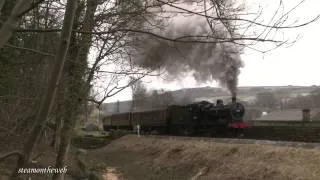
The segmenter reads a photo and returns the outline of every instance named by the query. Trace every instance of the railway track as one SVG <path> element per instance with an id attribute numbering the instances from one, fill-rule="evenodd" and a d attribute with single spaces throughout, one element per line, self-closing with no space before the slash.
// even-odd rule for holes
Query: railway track
<path id="1" fill-rule="evenodd" d="M 296 142 L 301 143 L 299 142 L 310 143 L 320 143 L 320 127 L 301 127 L 279 126 L 257 126 L 244 130 L 242 137 L 238 137 L 233 133 L 218 133 L 214 135 L 208 135 L 210 134 L 205 135 L 205 133 L 201 133 L 197 136 L 191 135 L 185 135 L 177 133 L 172 134 L 160 133 L 150 133 L 156 135 L 162 135 L 168 137 L 168 136 L 179 137 L 183 136 L 188 137 L 195 137 L 195 138 L 199 137 L 213 139 L 226 139 L 225 141 L 229 139 L 241 139 L 260 140 L 261 142 L 270 143 L 274 141 L 279 142 L 279 141 L 284 142 Z M 149 133 L 144 135 L 150 135 Z M 283 143 L 286 144 L 291 144 L 289 143 Z M 237 141 L 241 142 L 240 140 Z"/>
<path id="2" fill-rule="evenodd" d="M 320 149 L 320 143 L 299 142 L 287 141 L 282 141 L 266 140 L 250 139 L 240 138 L 242 139 L 234 138 L 223 138 L 203 137 L 179 136 L 159 135 L 145 135 L 143 136 L 149 138 L 164 139 L 172 139 L 183 140 L 187 141 L 188 140 L 192 140 L 208 142 L 222 143 L 233 144 L 249 144 L 270 145 L 274 146 L 291 147 L 300 148 L 311 149 Z"/>
<path id="3" fill-rule="evenodd" d="M 269 140 L 286 141 L 294 141 L 303 142 L 316 143 L 320 143 L 320 128 L 318 127 L 300 127 L 280 126 L 261 126 L 257 127 L 253 127 L 248 129 L 244 132 L 244 138 L 251 139 Z"/>

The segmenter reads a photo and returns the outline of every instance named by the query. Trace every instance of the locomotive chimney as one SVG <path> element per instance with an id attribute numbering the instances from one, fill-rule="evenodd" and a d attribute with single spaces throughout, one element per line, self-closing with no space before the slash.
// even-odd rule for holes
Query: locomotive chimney
<path id="1" fill-rule="evenodd" d="M 310 121 L 310 109 L 304 108 L 306 109 L 302 109 L 302 115 L 303 113 L 302 117 L 303 119 L 302 120 L 306 122 L 306 121 Z"/>
<path id="2" fill-rule="evenodd" d="M 236 96 L 233 96 L 232 98 L 232 102 L 233 104 L 236 103 Z"/>

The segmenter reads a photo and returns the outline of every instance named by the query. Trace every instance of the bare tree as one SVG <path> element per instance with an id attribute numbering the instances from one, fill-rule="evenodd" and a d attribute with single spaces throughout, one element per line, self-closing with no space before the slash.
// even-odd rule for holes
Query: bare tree
<path id="1" fill-rule="evenodd" d="M 0 60 L 0 106 L 2 111 L 0 115 L 2 127 L 8 130 L 0 139 L 7 145 L 5 148 L 8 152 L 12 149 L 18 149 L 22 146 L 20 138 L 28 136 L 35 121 L 35 117 L 41 104 L 41 95 L 46 91 L 50 75 L 54 66 L 54 54 L 58 46 L 59 33 L 54 32 L 44 34 L 30 33 L 15 35 L 9 40 L 1 51 Z M 48 28 L 55 27 L 57 22 L 50 13 L 56 13 L 51 7 L 53 2 L 47 2 L 35 7 L 21 18 L 19 25 L 28 28 Z M 6 1 L 3 11 L 1 13 L 1 20 L 6 20 L 9 16 L 16 1 Z M 43 134 L 46 139 L 51 132 L 49 126 L 45 126 L 45 132 Z M 39 139 L 39 142 L 45 139 Z"/>
<path id="2" fill-rule="evenodd" d="M 243 6 L 235 4 L 233 1 L 209 1 L 203 0 L 196 3 L 197 11 L 184 5 L 194 1 L 166 1 L 156 0 L 151 2 L 141 1 L 134 1 L 125 4 L 121 1 L 117 2 L 115 5 L 111 2 L 102 3 L 100 12 L 98 10 L 95 20 L 95 31 L 86 31 L 74 29 L 77 33 L 92 34 L 94 39 L 93 47 L 101 48 L 99 56 L 93 64 L 88 76 L 87 83 L 92 89 L 91 81 L 100 74 L 98 69 L 102 67 L 103 62 L 110 58 L 112 63 L 121 62 L 125 59 L 134 61 L 133 65 L 153 70 L 159 67 L 164 67 L 169 73 L 174 74 L 181 71 L 192 70 L 196 70 L 195 77 L 199 80 L 207 80 L 211 78 L 219 81 L 221 85 L 227 86 L 234 95 L 236 87 L 239 69 L 242 65 L 241 61 L 238 56 L 242 53 L 242 48 L 247 47 L 253 49 L 256 44 L 261 42 L 266 43 L 271 43 L 278 47 L 289 41 L 285 39 L 273 39 L 273 30 L 295 28 L 304 26 L 317 20 L 319 16 L 307 22 L 299 24 L 285 24 L 290 13 L 299 6 L 302 2 L 296 6 L 281 14 L 280 10 L 275 11 L 274 16 L 281 15 L 278 19 L 272 18 L 273 21 L 265 24 L 257 21 L 261 14 L 258 11 L 256 19 L 246 18 L 248 14 L 244 12 Z M 192 60 L 186 63 L 185 58 L 176 58 L 190 49 L 202 49 L 206 51 L 210 49 L 215 49 L 222 54 L 220 59 L 225 59 L 223 62 L 217 61 L 213 63 L 213 67 L 209 66 L 200 67 L 193 63 L 197 61 Z M 183 27 L 177 28 L 167 23 L 166 20 L 176 18 L 177 15 L 183 16 L 187 15 L 196 19 L 203 19 L 194 22 L 200 22 L 193 27 Z M 173 59 L 183 59 L 177 60 L 173 63 L 165 56 L 159 61 L 162 54 L 161 48 L 170 53 L 169 56 L 175 55 Z M 35 32 L 46 32 L 59 31 L 59 29 L 45 30 L 37 30 L 19 29 L 20 32 L 32 31 Z M 208 53 L 195 52 L 206 57 L 198 59 L 210 59 Z M 172 65 L 184 63 L 182 67 L 178 71 L 174 71 L 178 65 L 174 66 Z M 252 33 L 251 28 L 260 28 L 258 33 Z M 146 51 L 144 46 L 148 46 L 153 49 Z M 201 27 L 200 32 L 193 29 L 197 27 Z M 135 56 L 137 54 L 147 54 L 141 59 L 141 55 Z M 120 92 L 118 88 L 112 89 L 116 92 Z M 160 45 L 151 43 L 160 41 Z M 278 9 L 284 6 L 281 2 Z M 140 49 L 144 50 L 141 52 L 135 52 Z M 191 48 L 196 45 L 199 48 Z M 221 73 L 218 69 L 224 69 Z M 155 62 L 149 61 L 153 58 Z M 262 53 L 268 50 L 261 50 Z M 194 54 L 194 50 L 189 52 Z M 104 52 L 103 49 L 109 49 Z M 174 53 L 173 49 L 177 49 Z M 110 98 L 110 94 L 106 96 Z"/>
<path id="3" fill-rule="evenodd" d="M 69 149 L 73 129 L 76 123 L 76 120 L 79 114 L 80 107 L 86 99 L 87 87 L 83 85 L 86 83 L 82 79 L 86 69 L 87 62 L 87 58 L 89 51 L 92 37 L 91 34 L 82 34 L 79 38 L 79 42 L 77 43 L 75 35 L 77 34 L 73 33 L 74 40 L 72 42 L 72 47 L 69 52 L 70 60 L 71 64 L 66 68 L 66 87 L 65 102 L 64 106 L 67 110 L 63 118 L 63 124 L 60 135 L 60 142 L 58 154 L 56 161 L 56 168 L 62 168 L 64 167 Z M 100 1 L 90 0 L 86 2 L 86 9 L 81 30 L 91 32 L 94 27 L 94 14 Z M 54 174 L 52 180 L 64 179 L 64 174 Z M 78 24 L 80 19 L 75 19 Z"/>
<path id="4" fill-rule="evenodd" d="M 22 154 L 19 158 L 15 169 L 11 178 L 14 179 L 18 176 L 18 169 L 24 166 L 28 163 L 36 141 L 42 130 L 44 125 L 47 119 L 53 104 L 53 101 L 55 97 L 57 89 L 64 65 L 71 35 L 72 28 L 74 16 L 77 5 L 77 1 L 68 1 L 64 22 L 63 29 L 60 42 L 60 47 L 56 57 L 56 62 L 50 81 L 48 90 L 46 94 L 40 110 L 36 118 L 35 124 L 30 136 L 27 140 L 24 146 Z"/>

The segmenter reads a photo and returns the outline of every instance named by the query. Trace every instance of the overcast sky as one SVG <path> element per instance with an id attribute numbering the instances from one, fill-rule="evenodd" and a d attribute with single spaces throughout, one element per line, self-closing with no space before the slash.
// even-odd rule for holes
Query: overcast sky
<path id="1" fill-rule="evenodd" d="M 313 85 L 320 85 L 320 60 L 319 56 L 320 48 L 319 44 L 320 40 L 320 21 L 318 21 L 305 27 L 294 29 L 288 29 L 284 31 L 285 37 L 289 38 L 292 40 L 299 35 L 300 37 L 296 43 L 289 47 L 282 47 L 264 54 L 247 49 L 241 57 L 245 64 L 241 71 L 239 78 L 239 86 L 271 86 L 294 85 L 308 86 Z M 148 78 L 144 80 L 149 88 L 163 89 L 172 90 L 184 88 L 207 86 L 218 86 L 216 82 L 198 83 L 191 76 L 172 82 L 167 82 L 160 79 L 162 78 Z M 291 22 L 298 20 L 302 23 L 320 14 L 320 1 L 314 0 L 306 0 L 291 16 Z M 279 0 L 270 0 L 267 2 L 256 0 L 247 0 L 248 8 L 255 9 L 259 3 L 264 9 L 264 13 L 261 18 L 270 18 L 275 6 L 279 3 Z M 111 102 L 119 100 L 129 100 L 131 97 L 130 89 L 126 89 L 117 95 L 106 100 L 106 102 Z M 284 4 L 287 9 L 297 4 L 298 0 L 284 0 Z"/>

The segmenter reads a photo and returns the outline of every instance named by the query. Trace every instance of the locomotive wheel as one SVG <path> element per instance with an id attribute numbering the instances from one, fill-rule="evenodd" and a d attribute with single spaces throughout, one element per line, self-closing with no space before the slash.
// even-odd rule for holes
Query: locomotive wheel
<path id="1" fill-rule="evenodd" d="M 244 137 L 244 133 L 242 129 L 230 129 L 232 130 L 228 133 L 232 136 L 230 137 L 236 138 L 240 138 Z"/>
<path id="2" fill-rule="evenodd" d="M 189 126 L 185 125 L 184 125 L 180 127 L 179 130 L 179 134 L 185 136 L 189 136 L 194 134 L 194 127 L 190 125 Z"/>
<path id="3" fill-rule="evenodd" d="M 243 129 L 239 129 L 237 132 L 237 137 L 239 138 L 243 138 L 244 137 L 244 133 Z"/>

